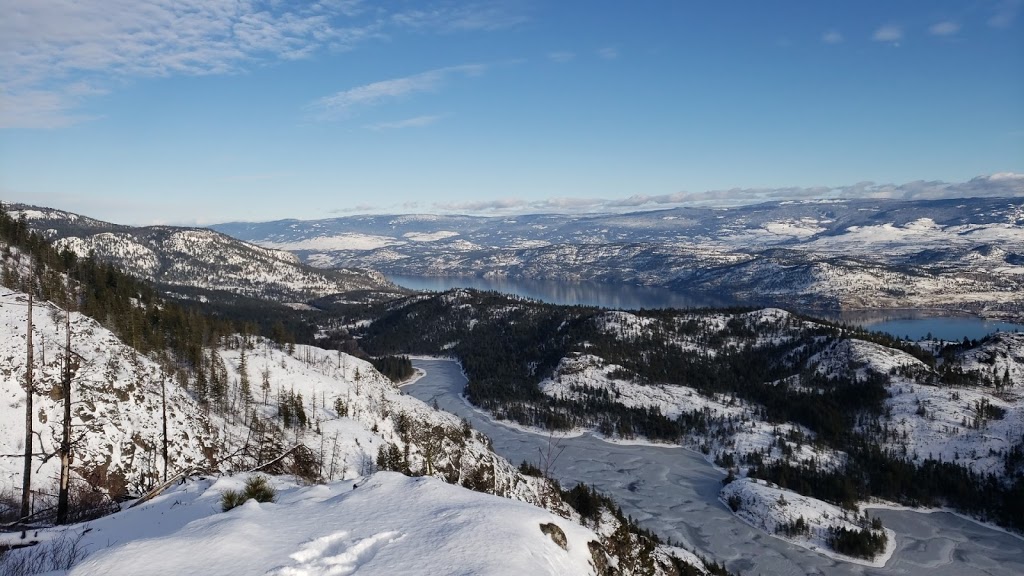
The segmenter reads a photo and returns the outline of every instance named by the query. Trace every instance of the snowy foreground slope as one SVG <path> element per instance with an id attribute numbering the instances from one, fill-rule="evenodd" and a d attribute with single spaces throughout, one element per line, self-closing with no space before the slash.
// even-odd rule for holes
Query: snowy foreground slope
<path id="1" fill-rule="evenodd" d="M 626 530 L 625 521 L 606 510 L 598 520 L 584 520 L 545 479 L 525 475 L 490 449 L 489 440 L 459 419 L 406 395 L 367 362 L 336 352 L 300 345 L 290 351 L 264 339 L 225 336 L 204 352 L 209 372 L 227 385 L 222 398 L 198 400 L 193 374 L 172 371 L 125 345 L 93 319 L 72 313 L 73 349 L 81 358 L 73 383 L 74 489 L 120 498 L 139 494 L 159 483 L 166 469 L 161 454 L 161 389 L 168 396 L 168 477 L 189 470 L 185 483 L 138 507 L 68 529 L 82 537 L 88 557 L 72 574 L 138 574 L 143 563 L 147 574 L 229 573 L 314 574 L 387 573 L 602 574 L 673 573 L 673 554 L 704 572 L 703 562 L 681 549 L 658 545 Z M 64 312 L 48 304 L 37 306 L 33 330 L 36 358 L 34 408 L 37 458 L 33 459 L 35 510 L 49 505 L 55 491 L 57 460 L 42 458 L 57 446 L 62 402 L 50 393 L 58 381 Z M 0 450 L 17 455 L 23 448 L 24 399 L 26 294 L 11 293 L 0 308 L 0 396 Z M 281 491 L 276 504 L 249 503 L 224 514 L 219 510 L 222 491 L 240 487 L 250 470 L 263 467 Z M 0 459 L 0 493 L 17 500 L 22 482 L 20 457 Z M 54 539 L 63 528 L 6 535 L 2 543 L 18 545 Z M 0 574 L 5 564 L 40 549 L 33 547 L 0 555 Z M 383 469 L 403 470 L 417 479 L 389 473 Z"/>
<path id="2" fill-rule="evenodd" d="M 453 486 L 433 478 L 412 478 L 382 471 L 367 479 L 302 487 L 276 479 L 279 489 L 276 503 L 258 503 L 254 500 L 227 512 L 220 512 L 220 496 L 224 490 L 241 488 L 243 476 L 190 481 L 146 504 L 69 530 L 76 534 L 88 529 L 81 543 L 91 554 L 67 574 L 78 576 L 146 574 L 153 575 L 213 574 L 226 575 L 266 574 L 280 576 L 435 574 L 595 574 L 588 544 L 599 539 L 593 531 L 534 506 Z M 557 526 L 556 534 L 564 535 L 564 547 L 542 531 L 541 525 Z"/>

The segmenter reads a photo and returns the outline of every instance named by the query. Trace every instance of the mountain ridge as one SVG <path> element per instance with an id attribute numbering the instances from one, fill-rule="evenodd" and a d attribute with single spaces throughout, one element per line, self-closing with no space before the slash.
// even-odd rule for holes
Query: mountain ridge
<path id="1" fill-rule="evenodd" d="M 58 250 L 67 249 L 81 257 L 93 254 L 137 277 L 152 281 L 166 293 L 188 288 L 203 291 L 228 293 L 280 302 L 302 302 L 334 294 L 352 292 L 397 292 L 397 288 L 379 273 L 371 270 L 351 269 L 324 270 L 303 264 L 291 253 L 250 244 L 209 229 L 168 226 L 133 227 L 105 222 L 65 211 L 14 204 L 7 207 L 14 219 L 25 215 L 28 226 L 53 243 Z"/>
<path id="2" fill-rule="evenodd" d="M 266 247 L 287 250 L 316 266 L 366 266 L 399 276 L 469 276 L 573 282 L 590 281 L 663 287 L 682 292 L 725 294 L 756 305 L 796 306 L 805 309 L 935 308 L 995 317 L 1024 319 L 1024 198 L 1007 197 L 903 201 L 876 199 L 817 201 L 783 201 L 728 208 L 677 208 L 620 214 L 533 214 L 516 216 L 372 215 L 309 221 L 286 220 L 262 223 L 224 223 L 211 228 Z"/>

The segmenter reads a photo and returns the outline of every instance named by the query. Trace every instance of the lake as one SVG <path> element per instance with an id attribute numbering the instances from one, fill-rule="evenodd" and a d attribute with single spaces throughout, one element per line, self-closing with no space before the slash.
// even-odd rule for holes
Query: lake
<path id="1" fill-rule="evenodd" d="M 827 574 L 848 575 L 900 575 L 927 574 L 931 576 L 1024 575 L 1024 539 L 942 512 L 927 514 L 913 511 L 871 510 L 896 532 L 897 549 L 884 568 L 874 568 L 837 560 L 791 544 L 753 528 L 736 518 L 718 498 L 723 474 L 707 463 L 701 455 L 685 449 L 664 445 L 612 444 L 587 434 L 572 438 L 557 438 L 510 427 L 469 406 L 460 396 L 467 381 L 456 362 L 445 360 L 414 359 L 413 364 L 427 373 L 421 380 L 402 388 L 408 394 L 469 420 L 475 428 L 490 437 L 495 451 L 514 463 L 539 461 L 539 455 L 553 442 L 561 451 L 552 468 L 553 475 L 566 487 L 582 481 L 612 497 L 625 512 L 662 537 L 669 538 L 726 565 L 734 573 L 785 575 Z"/>
<path id="2" fill-rule="evenodd" d="M 584 305 L 626 310 L 670 308 L 709 308 L 733 306 L 757 306 L 762 304 L 754 302 L 741 302 L 731 298 L 695 293 L 682 293 L 663 288 L 592 282 L 575 283 L 522 279 L 486 278 L 468 276 L 430 277 L 394 275 L 388 278 L 396 284 L 414 290 L 444 291 L 453 288 L 471 288 L 481 290 L 491 290 L 560 305 Z M 930 334 L 934 337 L 947 340 L 978 339 L 997 331 L 1024 331 L 1024 325 L 990 320 L 972 316 L 955 316 L 923 310 L 887 310 L 854 311 L 837 313 L 807 312 L 811 315 L 858 325 L 870 330 L 885 332 L 899 338 L 920 339 Z"/>

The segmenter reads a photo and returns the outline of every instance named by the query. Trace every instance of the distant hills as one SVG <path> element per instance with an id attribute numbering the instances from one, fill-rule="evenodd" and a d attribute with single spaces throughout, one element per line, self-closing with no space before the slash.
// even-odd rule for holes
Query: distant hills
<path id="1" fill-rule="evenodd" d="M 776 202 L 732 208 L 681 208 L 624 214 L 580 215 L 540 214 L 503 217 L 448 215 L 355 216 L 313 221 L 284 220 L 260 223 L 229 223 L 211 226 L 214 230 L 271 249 L 287 250 L 312 265 L 373 268 L 388 274 L 430 276 L 486 276 L 559 281 L 593 281 L 667 287 L 681 291 L 728 294 L 742 301 L 819 309 L 900 308 L 937 308 L 1013 318 L 1024 317 L 1024 197 L 905 201 L 881 199 Z"/>
<path id="2" fill-rule="evenodd" d="M 91 253 L 131 274 L 152 281 L 166 293 L 200 299 L 216 298 L 218 294 L 231 294 L 286 303 L 302 303 L 313 299 L 340 293 L 364 292 L 364 297 L 372 298 L 375 292 L 391 293 L 399 290 L 378 273 L 370 270 L 342 268 L 336 269 L 316 268 L 302 263 L 292 253 L 257 246 L 208 229 L 165 226 L 134 227 L 114 224 L 59 210 L 14 204 L 7 207 L 14 218 L 24 215 L 28 225 L 60 249 L 67 248 L 81 257 Z"/>

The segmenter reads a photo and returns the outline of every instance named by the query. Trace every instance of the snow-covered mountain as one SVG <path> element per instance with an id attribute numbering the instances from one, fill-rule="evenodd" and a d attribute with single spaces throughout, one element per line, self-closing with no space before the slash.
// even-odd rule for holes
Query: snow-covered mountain
<path id="1" fill-rule="evenodd" d="M 1024 201 L 1020 197 L 914 201 L 882 200 L 787 201 L 732 208 L 682 208 L 626 214 L 489 217 L 422 215 L 349 217 L 325 220 L 219 224 L 211 228 L 265 247 L 293 251 L 306 262 L 320 266 L 364 266 L 399 275 L 440 276 L 471 275 L 567 281 L 589 280 L 669 287 L 679 290 L 731 294 L 743 300 L 823 308 L 926 307 L 966 310 L 993 315 L 1019 316 L 1024 308 Z M 1020 193 L 1024 195 L 1024 179 L 1020 179 Z"/>
<path id="2" fill-rule="evenodd" d="M 29 226 L 54 243 L 58 249 L 67 249 L 82 257 L 91 253 L 133 275 L 150 280 L 166 290 L 180 294 L 185 289 L 200 292 L 222 292 L 282 302 L 301 302 L 338 293 L 358 291 L 392 291 L 396 289 L 378 272 L 359 269 L 319 269 L 303 264 L 290 252 L 260 247 L 207 229 L 164 226 L 132 227 L 108 223 L 60 210 L 14 205 L 8 209 L 13 218 L 24 216 Z"/>

